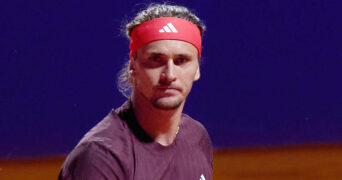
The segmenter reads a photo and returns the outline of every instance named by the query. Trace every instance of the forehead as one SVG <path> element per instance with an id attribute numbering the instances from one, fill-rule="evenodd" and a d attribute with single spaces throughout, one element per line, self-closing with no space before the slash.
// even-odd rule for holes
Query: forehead
<path id="1" fill-rule="evenodd" d="M 191 44 L 187 42 L 178 40 L 157 40 L 159 41 L 154 41 L 146 44 L 140 48 L 137 52 L 139 53 L 137 54 L 156 54 L 173 55 L 177 55 L 181 54 L 191 56 L 197 56 L 198 53 L 196 48 Z"/>

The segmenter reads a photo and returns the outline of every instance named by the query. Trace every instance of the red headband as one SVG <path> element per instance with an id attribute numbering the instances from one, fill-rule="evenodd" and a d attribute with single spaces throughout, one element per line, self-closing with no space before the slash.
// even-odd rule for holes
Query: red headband
<path id="1" fill-rule="evenodd" d="M 162 17 L 158 18 L 144 22 L 133 29 L 131 33 L 130 52 L 130 57 L 132 57 L 135 52 L 142 46 L 153 41 L 162 40 L 179 40 L 184 41 L 190 43 L 197 49 L 199 56 L 201 55 L 201 36 L 199 28 L 191 22 L 184 19 L 173 17 Z"/>

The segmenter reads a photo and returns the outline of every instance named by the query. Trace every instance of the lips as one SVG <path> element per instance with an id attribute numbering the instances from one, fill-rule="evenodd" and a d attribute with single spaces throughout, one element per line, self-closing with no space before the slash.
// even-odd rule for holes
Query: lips
<path id="1" fill-rule="evenodd" d="M 164 94 L 170 94 L 170 95 L 178 93 L 182 91 L 181 88 L 174 86 L 157 86 L 156 89 L 160 92 Z"/>
<path id="2" fill-rule="evenodd" d="M 181 91 L 181 88 L 174 86 L 157 86 L 158 91 L 159 90 L 163 90 L 167 91 L 170 90 L 171 91 L 172 90 L 177 91 Z"/>

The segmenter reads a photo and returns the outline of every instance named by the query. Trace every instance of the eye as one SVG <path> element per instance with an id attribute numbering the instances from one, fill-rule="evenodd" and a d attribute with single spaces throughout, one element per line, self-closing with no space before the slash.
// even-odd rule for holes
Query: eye
<path id="1" fill-rule="evenodd" d="M 176 58 L 174 63 L 177 65 L 180 65 L 185 63 L 190 60 L 188 59 L 190 58 L 184 57 L 178 57 L 177 60 Z"/>
<path id="2" fill-rule="evenodd" d="M 162 60 L 163 59 L 159 56 L 152 56 L 148 58 L 149 61 L 154 62 L 161 62 Z"/>

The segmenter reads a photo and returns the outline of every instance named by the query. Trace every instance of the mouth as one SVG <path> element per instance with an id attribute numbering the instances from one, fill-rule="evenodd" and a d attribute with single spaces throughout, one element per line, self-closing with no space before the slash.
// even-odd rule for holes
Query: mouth
<path id="1" fill-rule="evenodd" d="M 173 86 L 157 86 L 156 88 L 157 90 L 167 94 L 173 94 L 181 92 L 181 88 Z"/>
<path id="2" fill-rule="evenodd" d="M 157 86 L 157 89 L 162 90 L 174 90 L 181 91 L 181 88 L 180 88 L 176 86 Z"/>

